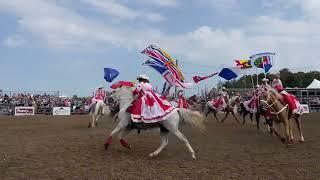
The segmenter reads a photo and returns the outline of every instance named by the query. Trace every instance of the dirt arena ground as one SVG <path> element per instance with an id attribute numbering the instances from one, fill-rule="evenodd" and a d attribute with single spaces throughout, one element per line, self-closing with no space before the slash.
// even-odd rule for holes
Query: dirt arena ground
<path id="1" fill-rule="evenodd" d="M 108 134 L 114 126 L 114 123 L 106 118 L 100 119 L 100 127 L 93 129 L 87 129 L 88 115 L 62 117 L 44 116 L 22 117 L 0 116 L 0 126 L 1 130 L 0 143 L 0 179 L 167 179 L 269 179 L 318 179 L 320 175 L 320 114 L 310 114 L 303 117 L 304 134 L 307 141 L 303 144 L 297 144 L 287 148 L 276 139 L 264 132 L 258 133 L 252 124 L 247 124 L 243 126 L 237 124 L 231 119 L 222 124 L 217 123 L 213 120 L 208 122 L 206 135 L 187 127 L 182 127 L 182 131 L 190 141 L 198 156 L 197 160 L 192 159 L 184 145 L 173 136 L 170 136 L 168 147 L 157 158 L 149 158 L 148 154 L 154 151 L 159 145 L 159 135 L 154 131 L 148 132 L 144 131 L 140 134 L 134 132 L 127 137 L 134 149 L 129 150 L 122 147 L 116 138 L 107 152 L 103 149 L 103 144 Z"/>

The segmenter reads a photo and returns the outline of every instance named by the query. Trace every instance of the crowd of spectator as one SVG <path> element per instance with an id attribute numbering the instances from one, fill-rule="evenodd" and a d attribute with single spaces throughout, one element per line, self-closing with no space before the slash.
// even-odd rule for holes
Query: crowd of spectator
<path id="1" fill-rule="evenodd" d="M 86 111 L 87 107 L 91 104 L 91 97 L 79 97 L 75 96 L 71 97 L 63 97 L 56 95 L 49 94 L 45 93 L 41 94 L 21 93 L 17 93 L 9 94 L 3 93 L 0 89 L 0 113 L 1 115 L 1 110 L 5 109 L 11 111 L 14 107 L 21 106 L 31 106 L 35 107 L 38 111 L 47 110 L 53 107 L 71 107 L 71 110 L 74 111 L 78 110 L 82 112 Z M 320 110 L 320 96 L 309 95 L 309 98 L 305 97 L 298 97 L 299 101 L 303 104 L 309 104 L 311 108 L 315 108 Z M 200 104 L 204 104 L 216 96 L 216 92 L 211 92 L 205 96 L 198 96 L 194 95 L 188 98 L 192 102 Z M 242 95 L 243 101 L 251 97 L 244 93 Z M 231 96 L 235 93 L 232 92 L 228 92 Z M 107 96 L 109 96 L 111 92 L 107 92 Z M 170 100 L 174 100 L 174 97 L 168 99 Z"/>
<path id="2" fill-rule="evenodd" d="M 16 93 L 9 95 L 5 93 L 0 92 L 0 110 L 6 110 L 11 112 L 13 108 L 19 106 L 23 106 L 25 107 L 30 106 L 34 107 L 39 111 L 46 111 L 51 108 L 54 107 L 70 107 L 73 109 L 71 110 L 79 109 L 84 110 L 85 105 L 89 104 L 91 98 L 80 98 L 76 96 L 73 96 L 72 98 L 57 96 L 59 95 L 54 95 L 45 93 L 41 94 L 20 93 Z"/>

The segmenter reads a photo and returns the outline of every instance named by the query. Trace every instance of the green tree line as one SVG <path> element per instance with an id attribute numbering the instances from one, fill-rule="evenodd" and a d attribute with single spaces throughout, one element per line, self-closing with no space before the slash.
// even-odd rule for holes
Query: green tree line
<path id="1" fill-rule="evenodd" d="M 320 80 L 320 73 L 319 71 L 301 72 L 297 72 L 295 73 L 286 68 L 285 68 L 279 71 L 280 75 L 284 87 L 288 88 L 296 88 L 294 87 L 301 88 L 305 88 L 314 80 L 312 79 L 316 79 Z M 227 88 L 249 88 L 253 87 L 252 82 L 251 76 L 249 74 L 238 79 L 228 81 L 223 83 L 223 86 Z M 261 84 L 261 80 L 266 76 L 262 73 L 258 75 L 259 83 L 260 84 Z M 252 75 L 253 81 L 255 85 L 257 81 L 257 75 Z M 267 79 L 268 77 L 270 81 L 270 79 L 267 74 Z"/>

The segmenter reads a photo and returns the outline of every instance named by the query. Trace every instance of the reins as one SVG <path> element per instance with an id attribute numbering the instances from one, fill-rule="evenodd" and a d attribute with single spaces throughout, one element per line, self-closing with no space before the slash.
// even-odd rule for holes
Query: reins
<path id="1" fill-rule="evenodd" d="M 269 92 L 267 92 L 267 100 L 259 100 L 262 102 L 266 104 L 267 105 L 266 109 L 268 109 L 268 108 L 272 110 L 270 111 L 272 115 L 273 114 L 276 115 L 279 120 L 279 118 L 278 114 L 279 114 L 284 111 L 284 110 L 288 108 L 288 104 L 283 107 L 282 109 L 277 112 L 273 106 L 278 102 L 280 101 L 277 99 L 272 103 L 270 104 L 268 103 L 270 95 L 269 96 Z"/>

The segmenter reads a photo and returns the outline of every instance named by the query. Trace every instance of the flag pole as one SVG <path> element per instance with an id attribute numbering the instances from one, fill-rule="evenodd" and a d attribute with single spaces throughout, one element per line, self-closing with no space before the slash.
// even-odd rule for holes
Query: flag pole
<path id="1" fill-rule="evenodd" d="M 245 83 L 244 81 L 245 89 L 245 93 L 246 91 L 246 80 L 247 74 L 246 76 L 246 72 L 245 70 L 244 76 L 245 78 L 244 79 Z"/>
<path id="2" fill-rule="evenodd" d="M 256 79 L 257 83 L 258 86 L 259 82 L 258 77 L 259 79 L 258 74 L 258 69 L 256 67 L 256 75 L 257 81 Z"/>
<path id="3" fill-rule="evenodd" d="M 176 99 L 177 95 L 177 87 L 175 85 L 175 94 L 174 96 Z M 178 59 L 176 59 L 176 65 L 178 68 Z"/>

